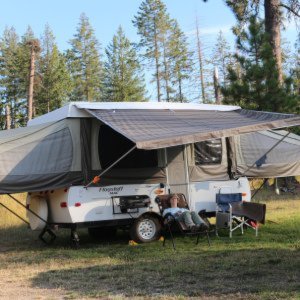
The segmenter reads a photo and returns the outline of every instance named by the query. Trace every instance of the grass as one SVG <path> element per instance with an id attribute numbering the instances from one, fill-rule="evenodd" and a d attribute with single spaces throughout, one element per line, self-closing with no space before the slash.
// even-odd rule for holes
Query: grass
<path id="1" fill-rule="evenodd" d="M 120 231 L 117 239 L 110 241 L 94 242 L 85 231 L 80 231 L 81 247 L 76 251 L 69 246 L 69 231 L 59 231 L 57 239 L 52 247 L 43 245 L 37 238 L 38 233 L 31 231 L 16 218 L 8 214 L 1 207 L 0 230 L 0 299 L 87 299 L 91 298 L 118 299 L 126 297 L 141 299 L 149 298 L 170 299 L 198 298 L 205 299 L 300 299 L 300 201 L 299 196 L 292 199 L 279 200 L 267 200 L 267 223 L 260 228 L 259 237 L 255 238 L 254 232 L 247 230 L 244 236 L 236 232 L 231 240 L 224 233 L 220 238 L 212 237 L 212 244 L 210 248 L 204 238 L 197 246 L 194 238 L 176 237 L 177 252 L 173 251 L 170 240 L 164 248 L 160 242 L 135 246 L 128 246 L 128 233 Z M 14 206 L 7 198 L 1 198 L 2 203 Z"/>

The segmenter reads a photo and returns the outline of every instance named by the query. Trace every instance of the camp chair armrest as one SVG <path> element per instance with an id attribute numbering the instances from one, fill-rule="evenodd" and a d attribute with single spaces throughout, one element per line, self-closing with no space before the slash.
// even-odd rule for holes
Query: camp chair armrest
<path id="1" fill-rule="evenodd" d="M 169 222 L 169 224 L 175 221 L 175 217 L 170 213 L 167 213 L 164 217 L 164 221 L 167 225 Z"/>

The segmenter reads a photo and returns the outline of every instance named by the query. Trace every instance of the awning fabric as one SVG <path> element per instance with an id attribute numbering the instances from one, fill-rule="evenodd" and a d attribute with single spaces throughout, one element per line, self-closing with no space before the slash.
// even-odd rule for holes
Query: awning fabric
<path id="1" fill-rule="evenodd" d="M 241 175 L 249 177 L 264 177 L 268 178 L 294 176 L 300 175 L 300 136 L 283 130 L 277 131 L 265 131 L 246 134 L 234 137 L 234 142 L 235 160 L 233 170 L 237 175 Z M 268 151 L 276 145 L 269 153 Z"/>
<path id="2" fill-rule="evenodd" d="M 165 109 L 167 110 L 117 110 L 86 109 L 86 111 L 98 119 L 135 143 L 139 149 L 156 149 L 191 143 L 223 137 L 227 137 L 257 131 L 295 126 L 300 125 L 300 116 L 296 115 L 262 112 L 239 109 L 240 110 L 228 111 L 174 110 Z"/>

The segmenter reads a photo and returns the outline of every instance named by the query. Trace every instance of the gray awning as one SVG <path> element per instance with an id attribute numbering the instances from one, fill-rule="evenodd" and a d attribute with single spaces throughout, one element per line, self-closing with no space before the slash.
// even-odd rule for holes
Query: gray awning
<path id="1" fill-rule="evenodd" d="M 269 129 L 282 128 L 300 125 L 300 115 L 283 114 L 245 110 L 226 111 L 172 110 L 113 110 L 87 109 L 85 110 L 98 119 L 135 143 L 139 149 L 156 149 L 191 143 L 223 137 L 227 137 L 256 131 L 260 131 Z"/>

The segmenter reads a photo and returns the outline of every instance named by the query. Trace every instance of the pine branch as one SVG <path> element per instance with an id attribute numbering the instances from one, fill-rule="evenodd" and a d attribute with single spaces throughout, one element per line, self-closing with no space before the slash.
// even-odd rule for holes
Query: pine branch
<path id="1" fill-rule="evenodd" d="M 298 7 L 298 11 L 297 11 L 291 7 L 283 3 L 280 3 L 279 7 L 280 6 L 286 9 L 291 13 L 295 15 L 293 16 L 300 17 L 299 11 L 300 9 L 300 7 Z"/>

